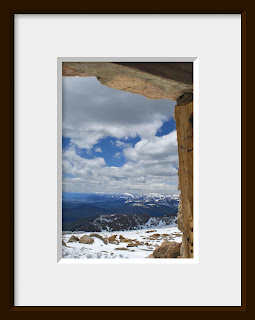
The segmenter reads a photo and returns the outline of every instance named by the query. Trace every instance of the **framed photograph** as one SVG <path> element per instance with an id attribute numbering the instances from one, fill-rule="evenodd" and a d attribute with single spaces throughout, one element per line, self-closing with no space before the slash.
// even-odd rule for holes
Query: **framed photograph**
<path id="1" fill-rule="evenodd" d="M 168 13 L 162 14 L 89 14 L 85 12 L 40 14 L 13 11 L 11 15 L 13 38 L 14 155 L 13 214 L 11 218 L 11 289 L 10 310 L 82 310 L 153 310 L 157 311 L 190 310 L 246 310 L 244 243 L 245 213 L 242 209 L 242 133 L 245 110 L 245 11 L 195 14 Z"/>

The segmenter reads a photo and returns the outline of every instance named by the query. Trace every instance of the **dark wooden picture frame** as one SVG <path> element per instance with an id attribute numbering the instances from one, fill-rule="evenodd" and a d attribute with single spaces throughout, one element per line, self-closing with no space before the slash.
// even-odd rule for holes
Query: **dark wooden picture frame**
<path id="1" fill-rule="evenodd" d="M 246 236 L 247 232 L 246 225 L 246 125 L 246 104 L 247 99 L 246 92 L 247 88 L 246 81 L 247 77 L 246 70 L 246 64 L 247 48 L 246 41 L 247 9 L 239 9 L 226 10 L 221 9 L 215 10 L 185 9 L 181 10 L 173 9 L 144 10 L 139 8 L 127 10 L 121 9 L 119 10 L 113 9 L 107 4 L 105 10 L 101 9 L 97 10 L 88 9 L 84 10 L 64 9 L 58 9 L 48 6 L 47 10 L 39 8 L 33 9 L 29 6 L 23 9 L 14 4 L 8 5 L 2 13 L 4 17 L 3 21 L 5 24 L 5 47 L 3 67 L 4 69 L 4 83 L 5 103 L 2 108 L 3 112 L 2 120 L 2 125 L 3 131 L 8 138 L 3 141 L 4 147 L 7 151 L 7 157 L 4 158 L 4 166 L 6 169 L 4 173 L 4 190 L 3 197 L 4 201 L 3 218 L 4 228 L 2 237 L 7 240 L 3 249 L 4 251 L 2 256 L 5 256 L 2 274 L 5 295 L 2 301 L 3 305 L 2 309 L 7 316 L 10 311 L 247 311 L 246 284 Z M 242 219 L 241 223 L 242 229 L 242 307 L 231 307 L 227 306 L 217 307 L 148 307 L 65 307 L 29 307 L 31 306 L 18 307 L 14 306 L 14 204 L 14 117 L 14 19 L 14 15 L 18 13 L 36 13 L 40 14 L 53 13 L 65 14 L 74 13 L 114 13 L 118 14 L 129 13 L 145 13 L 149 14 L 162 13 L 177 13 L 226 14 L 241 14 L 242 26 L 242 117 L 241 121 L 242 125 L 242 192 L 241 198 L 242 204 Z M 86 6 L 94 7 L 92 5 Z"/>

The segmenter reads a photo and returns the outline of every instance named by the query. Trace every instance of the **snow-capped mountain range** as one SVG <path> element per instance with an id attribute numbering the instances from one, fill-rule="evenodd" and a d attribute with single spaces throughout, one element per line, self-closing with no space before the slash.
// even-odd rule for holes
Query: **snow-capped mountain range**
<path id="1" fill-rule="evenodd" d="M 155 222 L 156 225 L 162 223 L 161 220 L 167 225 L 173 222 L 172 218 L 177 216 L 179 201 L 179 195 L 169 195 L 153 194 L 137 195 L 128 193 L 114 194 L 96 193 L 94 194 L 63 194 L 63 200 L 62 204 L 63 212 L 63 230 L 82 230 L 91 231 L 108 230 L 108 226 L 112 230 L 128 230 L 136 228 L 142 228 L 139 226 L 147 224 L 148 221 Z M 161 218 L 164 216 L 167 218 L 161 219 L 154 219 L 150 220 L 150 218 L 155 217 Z M 118 216 L 118 226 L 114 224 Z"/>

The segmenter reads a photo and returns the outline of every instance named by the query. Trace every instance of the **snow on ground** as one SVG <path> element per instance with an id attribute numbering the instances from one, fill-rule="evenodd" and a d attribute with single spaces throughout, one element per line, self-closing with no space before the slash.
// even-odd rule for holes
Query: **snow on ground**
<path id="1" fill-rule="evenodd" d="M 77 232 L 63 233 L 62 238 L 65 242 L 67 246 L 62 246 L 62 258 L 76 258 L 80 259 L 89 258 L 132 258 L 137 259 L 146 258 L 153 252 L 155 248 L 161 245 L 164 240 L 180 242 L 182 241 L 182 234 L 176 226 L 165 226 L 163 227 L 159 227 L 148 229 L 109 232 L 105 231 L 97 233 L 100 235 L 108 238 L 116 234 L 116 240 L 121 242 L 117 244 L 110 243 L 106 244 L 100 239 L 93 237 L 95 243 L 91 244 L 82 244 L 78 242 L 67 242 L 73 234 L 79 238 L 86 234 L 90 236 L 91 232 Z M 131 243 L 120 241 L 120 236 L 134 241 L 134 243 L 141 243 L 141 245 L 130 247 L 127 246 Z"/>

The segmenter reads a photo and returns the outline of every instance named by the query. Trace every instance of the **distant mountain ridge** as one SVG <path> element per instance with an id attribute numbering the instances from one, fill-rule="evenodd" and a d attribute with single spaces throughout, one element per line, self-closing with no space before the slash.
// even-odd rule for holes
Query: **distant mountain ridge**
<path id="1" fill-rule="evenodd" d="M 63 223 L 63 229 L 66 230 L 79 227 L 80 224 L 88 226 L 88 222 L 91 222 L 91 219 L 96 217 L 114 215 L 119 217 L 123 225 L 128 225 L 128 223 L 123 223 L 126 218 L 121 219 L 120 216 L 131 216 L 130 220 L 135 221 L 137 217 L 136 215 L 143 215 L 142 219 L 144 220 L 146 216 L 150 218 L 152 217 L 173 216 L 171 217 L 177 216 L 179 201 L 179 195 L 166 195 L 154 194 L 136 195 L 128 193 L 114 194 L 99 193 L 95 194 L 75 194 L 63 193 L 62 209 L 63 213 L 62 219 Z M 103 230 L 107 230 L 106 226 L 99 226 Z M 135 228 L 136 223 L 132 222 L 131 225 Z M 91 231 L 99 231 L 97 230 L 88 230 Z"/>
<path id="2" fill-rule="evenodd" d="M 174 199 L 178 200 L 179 199 L 179 195 L 178 194 L 172 195 L 152 194 L 147 194 L 139 195 L 127 193 L 69 193 L 63 192 L 62 196 L 64 202 L 69 201 L 82 201 L 86 200 L 87 201 L 95 201 L 105 199 L 109 200 L 114 199 L 121 199 L 125 200 L 136 199 L 159 199 Z"/>

